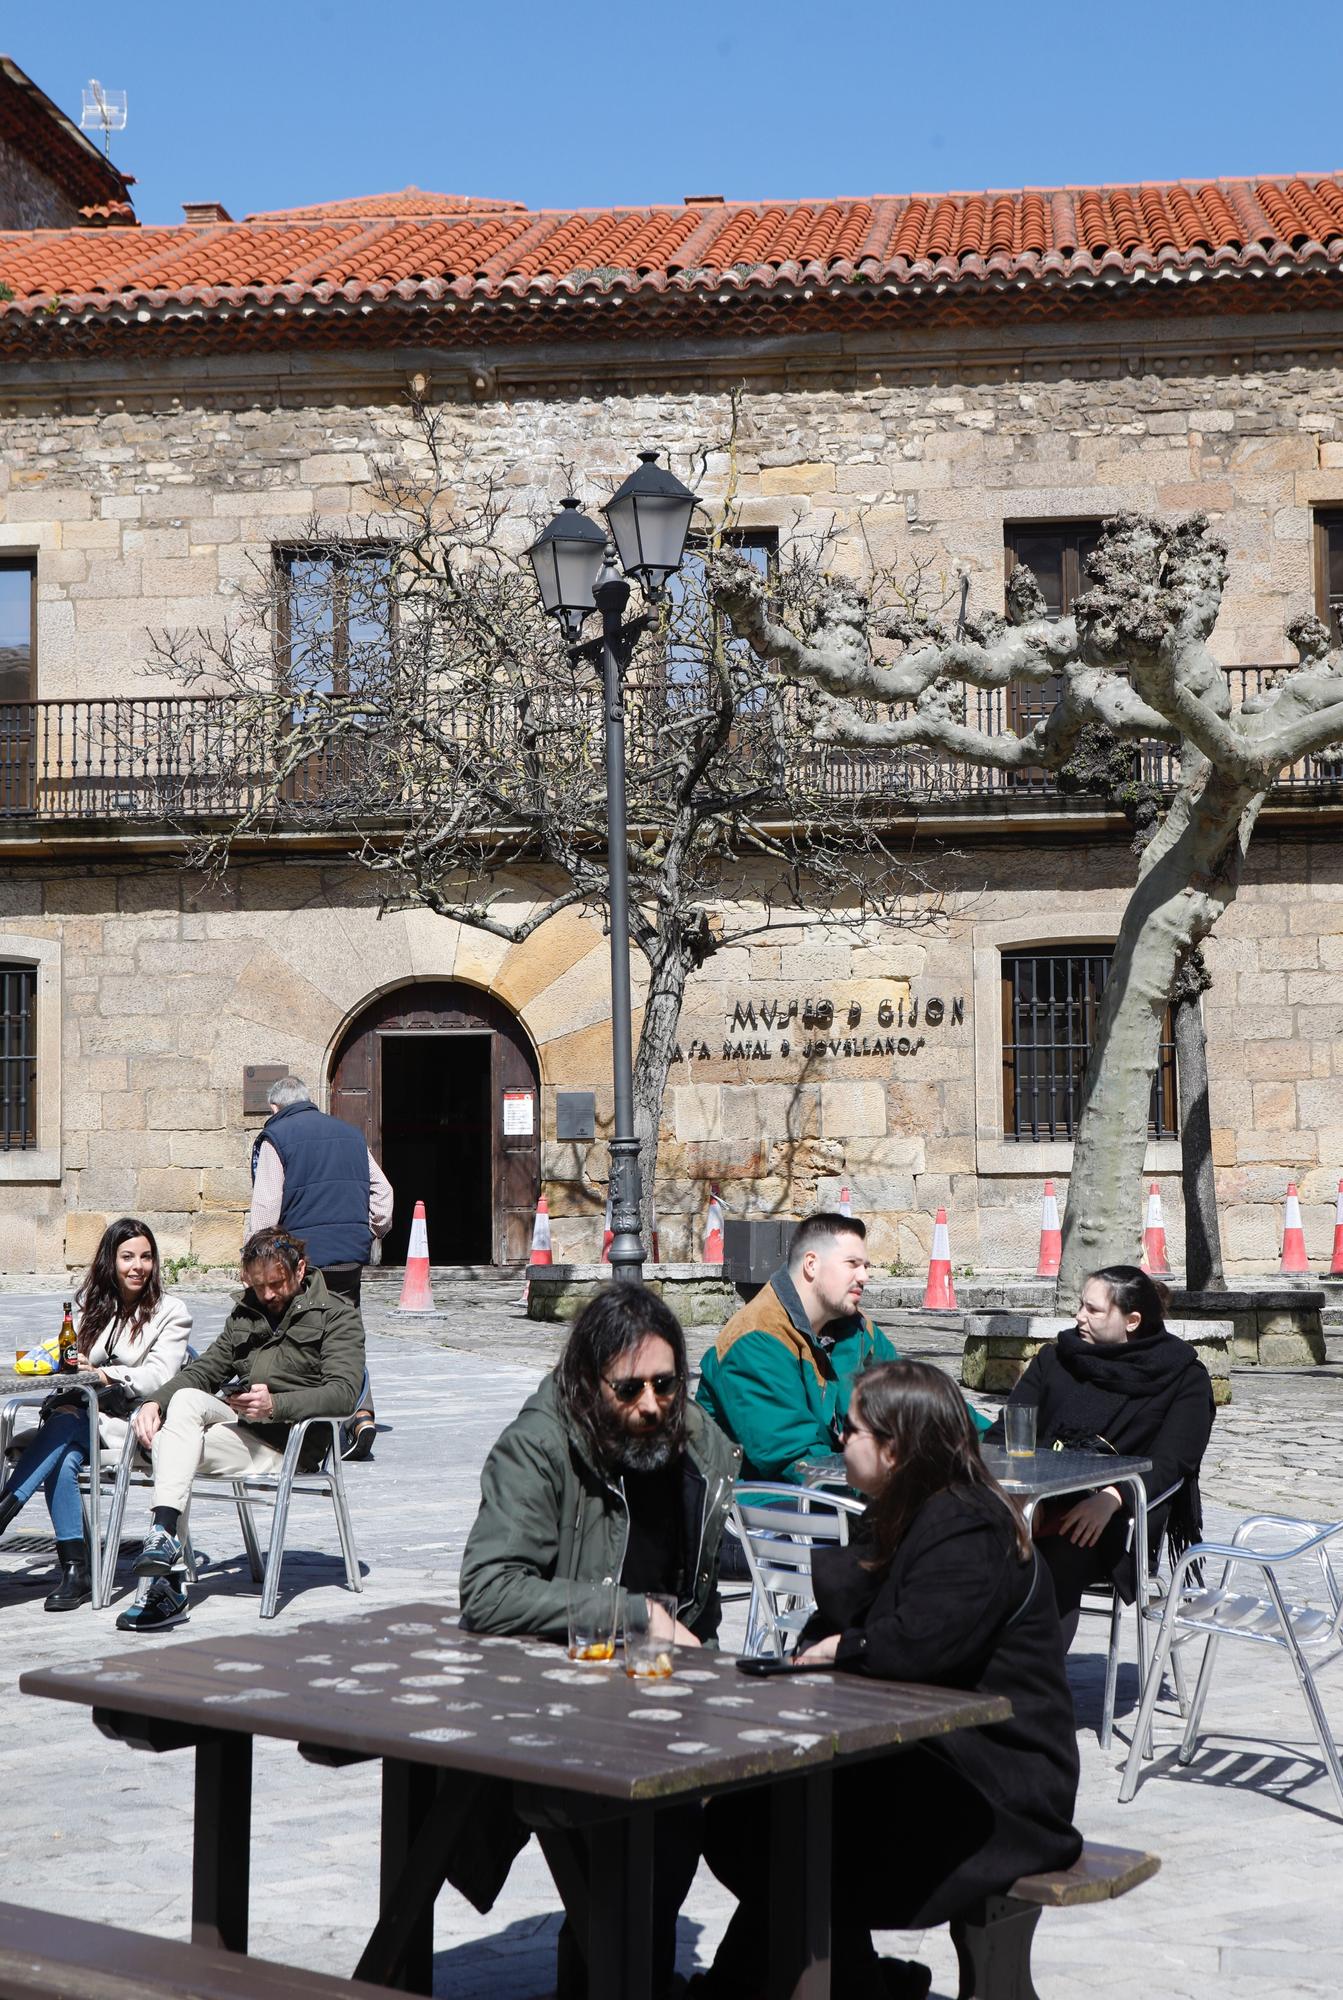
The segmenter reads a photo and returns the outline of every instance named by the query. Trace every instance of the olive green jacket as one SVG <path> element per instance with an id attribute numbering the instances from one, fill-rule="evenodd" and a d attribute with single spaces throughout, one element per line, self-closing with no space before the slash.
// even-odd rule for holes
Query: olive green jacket
<path id="1" fill-rule="evenodd" d="M 462 1625 L 473 1631 L 561 1640 L 567 1636 L 567 1587 L 570 1580 L 597 1581 L 620 1578 L 630 1525 L 621 1479 L 597 1468 L 580 1434 L 562 1412 L 553 1375 L 546 1379 L 491 1449 L 481 1474 L 481 1505 L 465 1546 L 459 1581 Z M 693 1403 L 687 1410 L 688 1442 L 685 1458 L 685 1575 L 680 1620 L 701 1639 L 714 1636 L 720 1615 L 717 1581 L 719 1545 L 741 1454 L 737 1449 Z"/>
<path id="2" fill-rule="evenodd" d="M 246 1387 L 266 1385 L 271 1391 L 275 1421 L 239 1425 L 279 1452 L 285 1451 L 290 1426 L 310 1416 L 348 1416 L 356 1408 L 365 1369 L 364 1330 L 359 1310 L 350 1300 L 329 1291 L 320 1271 L 310 1271 L 278 1324 L 273 1328 L 251 1289 L 245 1290 L 213 1344 L 152 1395 L 164 1415 L 175 1392 L 186 1387 L 216 1393 L 237 1376 Z M 307 1472 L 320 1463 L 330 1443 L 329 1428 L 322 1426 L 306 1435 L 299 1468 Z"/>

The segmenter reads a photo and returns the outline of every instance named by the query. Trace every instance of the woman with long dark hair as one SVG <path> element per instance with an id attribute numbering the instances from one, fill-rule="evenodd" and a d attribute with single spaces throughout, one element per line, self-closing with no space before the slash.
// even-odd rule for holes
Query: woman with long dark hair
<path id="1" fill-rule="evenodd" d="M 175 1374 L 184 1362 L 192 1318 L 182 1301 L 163 1292 L 159 1250 L 151 1228 L 138 1218 L 123 1217 L 106 1227 L 76 1296 L 78 1380 L 99 1383 L 99 1444 L 111 1453 L 121 1453 L 130 1409 Z M 68 1611 L 89 1600 L 91 1588 L 78 1476 L 89 1455 L 88 1419 L 83 1398 L 47 1409 L 0 1495 L 0 1535 L 40 1486 L 44 1489 L 56 1539 L 62 1579 L 45 1601 L 46 1611 Z"/>
<path id="2" fill-rule="evenodd" d="M 1165 1329 L 1166 1290 L 1136 1266 L 1114 1264 L 1091 1273 L 1084 1281 L 1075 1322 L 1033 1359 L 1008 1400 L 1037 1406 L 1037 1444 L 1150 1458 L 1153 1466 L 1144 1483 L 1156 1496 L 1179 1484 L 1173 1499 L 1148 1512 L 1149 1554 L 1154 1555 L 1165 1531 L 1176 1554 L 1201 1538 L 1202 1526 L 1198 1474 L 1216 1413 L 1210 1377 L 1192 1347 Z M 1051 1574 L 1067 1643 L 1075 1636 L 1082 1592 L 1095 1580 L 1109 1578 L 1126 1602 L 1134 1601 L 1136 1578 L 1128 1514 L 1133 1499 L 1128 1489 L 1105 1487 L 1077 1499 L 1056 1501 L 1037 1509 L 1033 1524 L 1040 1552 Z M 990 1443 L 1001 1437 L 1001 1421 L 987 1434 Z"/>
<path id="3" fill-rule="evenodd" d="M 984 1467 L 964 1399 L 947 1375 L 927 1364 L 903 1361 L 878 1365 L 858 1377 L 842 1431 L 848 1479 L 871 1503 L 852 1542 L 812 1557 L 817 1612 L 802 1637 L 798 1661 L 891 1680 L 947 1686 L 1008 1697 L 1011 1720 L 914 1746 L 894 1757 L 841 1769 L 834 1780 L 832 1984 L 848 2000 L 919 1999 L 929 1988 L 927 1968 L 875 1957 L 872 1929 L 920 1929 L 941 1923 L 986 1894 L 1001 1893 L 1022 1874 L 1071 1865 L 1083 1844 L 1071 1822 L 1079 1768 L 1058 1613 L 1018 1512 Z M 742 1793 L 709 1803 L 704 1851 L 716 1875 L 742 1899 L 701 1991 L 745 2000 L 759 1992 L 768 1955 L 768 1839 L 755 1793 Z"/>

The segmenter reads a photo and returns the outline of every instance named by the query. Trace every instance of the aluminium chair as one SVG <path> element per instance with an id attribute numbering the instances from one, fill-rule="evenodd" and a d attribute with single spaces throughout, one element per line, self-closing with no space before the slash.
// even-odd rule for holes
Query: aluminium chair
<path id="1" fill-rule="evenodd" d="M 1081 1605 L 1084 1611 L 1108 1612 L 1109 1632 L 1101 1725 L 1098 1734 L 1099 1748 L 1108 1750 L 1111 1743 L 1115 1710 L 1120 1643 L 1125 1605 L 1122 1597 L 1109 1579 L 1099 1579 L 1087 1587 L 1083 1597 L 1100 1601 Z M 1135 1613 L 1151 1621 L 1159 1620 L 1165 1596 L 1164 1587 L 1154 1568 L 1147 1575 L 1148 1603 L 1144 1606 L 1135 1605 Z M 1187 1696 L 1180 1653 L 1174 1649 L 1169 1659 L 1181 1714 L 1187 1712 Z M 1153 1511 L 1174 1497 L 1184 1482 L 1180 1480 L 1148 1500 L 1149 1509 Z M 1128 1525 L 1128 1548 L 1132 1549 L 1133 1523 L 1131 1518 Z"/>
<path id="2" fill-rule="evenodd" d="M 810 1572 L 813 1548 L 847 1544 L 850 1520 L 863 1512 L 865 1503 L 845 1496 L 783 1483 L 738 1481 L 727 1524 L 742 1544 L 752 1585 L 744 1652 L 749 1657 L 769 1654 L 782 1659 L 803 1630 L 816 1605 Z"/>
<path id="3" fill-rule="evenodd" d="M 90 1581 L 94 1604 L 98 1601 L 102 1550 L 99 1517 L 99 1500 L 103 1468 L 96 1389 L 75 1377 L 58 1375 L 47 1379 L 47 1385 L 40 1391 L 23 1392 L 7 1398 L 0 1407 L 0 1468 L 8 1471 L 10 1449 L 17 1441 L 19 1412 L 27 1410 L 38 1411 L 51 1395 L 59 1390 L 77 1392 L 84 1397 L 88 1410 L 89 1440 L 87 1465 L 80 1481 L 84 1494 L 85 1524 L 89 1550 Z"/>
<path id="4" fill-rule="evenodd" d="M 1343 1523 L 1322 1523 L 1275 1515 L 1254 1515 L 1239 1523 L 1230 1543 L 1201 1543 L 1187 1550 L 1176 1563 L 1147 1677 L 1119 1794 L 1121 1804 L 1132 1800 L 1149 1740 L 1164 1667 L 1174 1645 L 1202 1636 L 1205 1648 L 1176 1758 L 1187 1766 L 1197 1753 L 1200 1723 L 1219 1649 L 1224 1641 L 1238 1641 L 1285 1654 L 1296 1675 L 1341 1812 L 1343 1808 L 1343 1764 L 1318 1693 L 1314 1673 L 1343 1654 L 1343 1589 L 1334 1565 L 1335 1554 L 1343 1554 Z M 1304 1565 L 1318 1571 L 1317 1601 L 1293 1601 L 1284 1592 L 1296 1586 L 1286 1573 L 1291 1565 Z M 1217 1582 L 1203 1581 L 1219 1563 Z"/>
<path id="5" fill-rule="evenodd" d="M 183 1525 L 183 1549 L 189 1581 L 196 1581 L 197 1569 L 190 1533 L 190 1508 L 200 1499 L 229 1499 L 236 1508 L 252 1580 L 262 1586 L 260 1616 L 266 1620 L 276 1615 L 291 1501 L 294 1497 L 331 1499 L 348 1585 L 356 1593 L 363 1588 L 345 1491 L 339 1429 L 352 1411 L 342 1416 L 322 1416 L 302 1420 L 291 1427 L 281 1467 L 276 1474 L 197 1475 Z M 102 1574 L 102 1593 L 93 1600 L 99 1609 L 110 1603 L 127 1500 L 131 1486 L 152 1487 L 152 1472 L 146 1464 L 138 1464 L 134 1432 L 129 1429 L 116 1472 L 108 1515 Z M 308 1430 L 324 1426 L 330 1432 L 323 1459 L 311 1472 L 300 1472 L 299 1460 Z M 271 1531 L 263 1560 L 253 1510 L 259 1503 L 272 1509 Z M 367 1400 L 370 1385 L 366 1370 L 355 1409 Z"/>

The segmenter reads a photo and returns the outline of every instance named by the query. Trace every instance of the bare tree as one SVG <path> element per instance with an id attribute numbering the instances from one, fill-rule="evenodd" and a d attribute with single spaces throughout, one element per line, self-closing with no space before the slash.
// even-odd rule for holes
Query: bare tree
<path id="1" fill-rule="evenodd" d="M 1092 585 L 1067 618 L 1051 623 L 1033 576 L 1018 567 L 1008 586 L 1008 616 L 982 615 L 951 634 L 937 619 L 879 606 L 843 579 L 822 583 L 803 620 L 776 613 L 757 577 L 725 551 L 712 566 L 710 594 L 751 648 L 791 679 L 817 689 L 815 732 L 825 744 L 926 752 L 972 766 L 1059 771 L 1075 754 L 1082 731 L 1097 724 L 1123 741 L 1168 743 L 1178 755 L 1179 780 L 1141 857 L 1118 937 L 1083 1089 L 1065 1226 L 1060 1288 L 1070 1288 L 1096 1263 L 1135 1255 L 1137 1202 L 1161 1027 L 1178 971 L 1235 896 L 1254 824 L 1272 785 L 1297 760 L 1343 738 L 1343 654 L 1314 615 L 1294 618 L 1286 630 L 1300 663 L 1233 712 L 1227 676 L 1207 648 L 1228 573 L 1226 551 L 1201 514 L 1172 523 L 1126 514 L 1108 522 L 1089 564 Z M 991 733 L 966 722 L 966 690 L 1047 687 L 1058 696 L 1046 718 L 1027 730 Z M 867 702 L 889 711 L 882 720 L 861 712 Z"/>
<path id="2" fill-rule="evenodd" d="M 223 634 L 167 635 L 157 643 L 158 668 L 206 700 L 174 712 L 157 762 L 173 775 L 171 807 L 200 827 L 190 859 L 218 873 L 237 844 L 289 827 L 357 831 L 352 851 L 383 885 L 385 908 L 420 906 L 516 945 L 565 909 L 583 909 L 609 925 L 602 702 L 598 674 L 542 615 L 521 549 L 526 524 L 507 521 L 498 490 L 456 454 L 440 414 L 417 407 L 405 455 L 378 473 L 378 508 L 354 543 L 332 550 L 315 522 L 279 583 L 264 573 L 243 612 Z M 887 794 L 874 812 L 861 757 L 816 746 L 796 722 L 797 699 L 770 665 L 734 638 L 704 589 L 704 571 L 730 531 L 731 505 L 715 518 L 627 668 L 631 939 L 647 970 L 633 1085 L 646 1207 L 651 1196 L 660 1114 L 688 977 L 722 950 L 806 923 L 870 935 L 873 923 L 925 928 L 941 923 L 941 899 L 890 830 L 908 803 Z M 757 579 L 772 604 L 801 619 L 814 582 L 815 552 Z"/>

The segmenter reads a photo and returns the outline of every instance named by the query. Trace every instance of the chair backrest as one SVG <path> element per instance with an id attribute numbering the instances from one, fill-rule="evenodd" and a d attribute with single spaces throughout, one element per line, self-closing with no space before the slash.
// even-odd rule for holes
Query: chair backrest
<path id="1" fill-rule="evenodd" d="M 748 1634 L 764 1636 L 781 1657 L 787 1638 L 800 1632 L 815 1605 L 811 1571 L 814 1548 L 847 1544 L 850 1520 L 863 1512 L 864 1503 L 848 1497 L 780 1483 L 741 1482 L 736 1486 L 727 1526 L 742 1542 L 752 1585 L 752 1603 Z"/>

